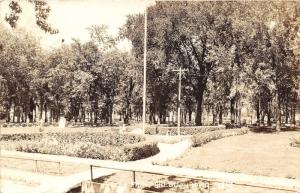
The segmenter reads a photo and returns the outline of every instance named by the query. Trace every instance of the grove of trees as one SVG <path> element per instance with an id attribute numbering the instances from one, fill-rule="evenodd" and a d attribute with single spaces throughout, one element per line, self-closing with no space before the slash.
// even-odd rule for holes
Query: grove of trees
<path id="1" fill-rule="evenodd" d="M 212 115 L 211 124 L 224 123 L 223 117 L 229 115 L 232 123 L 241 124 L 243 118 L 241 113 L 243 108 L 252 109 L 255 113 L 257 122 L 265 122 L 269 125 L 276 121 L 277 130 L 282 123 L 294 123 L 297 105 L 299 101 L 300 55 L 300 2 L 207 2 L 161 1 L 148 8 L 147 33 L 147 114 L 149 123 L 165 123 L 170 116 L 170 112 L 175 112 L 177 107 L 178 77 L 172 70 L 181 67 L 188 70 L 184 73 L 182 81 L 182 111 L 183 122 L 199 125 L 203 124 L 204 111 Z M 32 35 L 24 35 L 20 32 L 7 30 L 0 26 L 0 100 L 4 118 L 9 122 L 37 121 L 43 118 L 45 122 L 57 122 L 60 116 L 65 116 L 71 121 L 96 123 L 100 121 L 113 124 L 113 114 L 118 114 L 121 120 L 128 124 L 132 120 L 140 121 L 142 113 L 143 50 L 144 22 L 144 14 L 128 15 L 125 25 L 121 28 L 118 39 L 112 38 L 107 32 L 105 26 L 91 26 L 89 30 L 91 37 L 90 41 L 83 43 L 75 39 L 71 45 L 64 45 L 50 51 L 43 50 L 38 42 Z M 132 43 L 132 52 L 122 52 L 116 48 L 117 40 L 127 37 Z M 9 115 L 13 112 L 14 116 Z"/>

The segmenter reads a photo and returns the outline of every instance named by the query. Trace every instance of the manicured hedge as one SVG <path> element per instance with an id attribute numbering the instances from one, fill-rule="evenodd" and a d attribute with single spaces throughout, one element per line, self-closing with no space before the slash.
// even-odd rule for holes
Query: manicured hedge
<path id="1" fill-rule="evenodd" d="M 38 133 L 32 134 L 12 134 L 2 135 L 0 139 L 5 149 L 14 150 L 32 153 L 37 153 L 72 156 L 77 157 L 97 159 L 107 160 L 107 159 L 119 161 L 129 161 L 136 160 L 148 157 L 158 153 L 159 149 L 157 146 L 157 142 L 151 142 L 145 141 L 145 138 L 141 136 L 115 133 L 109 132 L 99 132 L 95 133 L 85 132 L 72 132 L 68 133 L 52 133 L 42 134 Z"/>
<path id="2" fill-rule="evenodd" d="M 39 133 L 25 134 L 9 134 L 1 135 L 0 137 L 0 141 L 6 141 L 11 140 L 15 141 L 22 140 L 40 140 L 44 138 L 47 138 L 55 140 L 59 142 L 60 143 L 68 143 L 89 142 L 105 146 L 107 145 L 120 146 L 124 144 L 131 144 L 141 142 L 145 140 L 145 138 L 141 136 L 137 135 L 122 134 L 114 132 L 71 132 L 65 133 L 59 132 L 61 133 L 49 133 L 43 134 Z"/>
<path id="3" fill-rule="evenodd" d="M 195 135 L 193 135 L 192 140 L 192 145 L 195 147 L 200 146 L 209 142 L 213 140 L 215 140 L 230 136 L 241 135 L 248 133 L 249 129 L 245 128 L 240 128 L 242 129 L 227 129 L 212 131 L 211 132 L 199 133 Z"/>
<path id="4" fill-rule="evenodd" d="M 189 126 L 187 127 L 181 127 L 180 130 L 181 135 L 193 135 L 199 133 L 203 133 L 205 132 L 218 130 L 225 129 L 225 126 Z M 161 135 L 166 135 L 168 132 L 169 134 L 170 135 L 176 135 L 178 134 L 177 130 L 178 131 L 177 127 L 164 127 L 154 126 L 150 126 L 145 129 L 145 133 L 147 134 L 154 135 L 156 134 Z"/>
<path id="5" fill-rule="evenodd" d="M 98 144 L 92 143 L 83 143 L 83 142 L 75 144 L 65 144 L 63 145 L 51 140 L 44 139 L 40 141 L 20 141 L 16 146 L 16 150 L 31 153 L 38 153 L 60 155 L 64 155 L 76 157 L 98 159 L 105 160 L 126 161 L 130 161 L 142 159 L 156 154 L 159 152 L 159 149 L 156 142 L 142 142 L 135 144 L 126 144 L 123 146 L 102 146 Z"/>

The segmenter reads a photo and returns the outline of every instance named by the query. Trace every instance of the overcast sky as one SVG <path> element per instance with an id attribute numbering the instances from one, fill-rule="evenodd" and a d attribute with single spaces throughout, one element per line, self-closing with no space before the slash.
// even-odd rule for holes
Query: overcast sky
<path id="1" fill-rule="evenodd" d="M 59 45 L 64 38 L 65 43 L 70 43 L 72 38 L 78 38 L 83 41 L 87 41 L 90 37 L 86 28 L 92 25 L 98 25 L 103 24 L 108 25 L 110 34 L 118 35 L 118 30 L 126 21 L 126 15 L 130 14 L 143 13 L 146 3 L 149 4 L 149 0 L 50 0 L 48 2 L 52 10 L 49 17 L 49 23 L 54 27 L 59 29 L 59 33 L 55 35 L 46 34 L 35 25 L 35 18 L 33 5 L 25 1 L 21 1 L 23 12 L 18 23 L 18 28 L 23 28 L 34 33 L 34 34 L 40 37 L 44 47 L 55 47 Z M 1 19 L 0 22 L 7 26 L 8 26 L 4 21 L 5 14 L 9 13 L 8 4 L 10 0 L 4 0 L 0 5 L 0 15 Z M 119 46 L 127 49 L 129 43 L 124 43 Z"/>

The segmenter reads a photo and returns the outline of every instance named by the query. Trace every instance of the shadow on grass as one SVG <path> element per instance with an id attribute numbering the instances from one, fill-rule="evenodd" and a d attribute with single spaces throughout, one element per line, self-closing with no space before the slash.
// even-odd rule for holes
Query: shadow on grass
<path id="1" fill-rule="evenodd" d="M 192 179 L 182 178 L 174 176 L 169 176 L 166 180 L 152 186 L 143 188 L 143 190 L 146 190 L 156 192 L 163 192 L 167 190 L 174 192 L 183 192 L 190 189 L 191 188 L 196 185 L 194 184 L 201 184 L 198 182 L 202 180 Z M 199 185 L 197 192 L 203 192 Z"/>

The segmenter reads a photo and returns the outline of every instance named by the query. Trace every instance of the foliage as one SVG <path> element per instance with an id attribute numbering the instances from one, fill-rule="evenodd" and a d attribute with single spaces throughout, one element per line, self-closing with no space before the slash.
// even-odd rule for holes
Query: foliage
<path id="1" fill-rule="evenodd" d="M 181 133 L 179 134 L 184 135 L 194 135 L 194 134 L 207 132 L 224 129 L 226 128 L 223 126 L 192 126 L 190 127 L 181 127 L 180 129 Z M 155 135 L 168 135 L 166 134 L 173 135 L 177 135 L 178 133 L 178 128 L 176 127 L 162 127 L 148 126 L 150 127 L 146 127 L 145 132 L 146 134 Z"/>
<path id="2" fill-rule="evenodd" d="M 51 34 L 55 34 L 58 33 L 58 30 L 53 28 L 50 24 L 46 23 L 51 9 L 47 2 L 43 0 L 26 0 L 30 3 L 33 4 L 35 12 L 36 22 L 37 25 L 44 31 Z M 22 13 L 22 8 L 19 1 L 14 0 L 10 0 L 9 6 L 10 10 L 10 14 L 6 15 L 5 19 L 9 24 L 13 29 L 17 26 L 17 22 L 18 22 L 20 13 Z"/>
<path id="3" fill-rule="evenodd" d="M 203 106 L 213 114 L 213 123 L 216 123 L 216 115 L 219 114 L 219 123 L 224 113 L 230 109 L 231 117 L 231 122 L 241 124 L 241 107 L 251 105 L 258 113 L 258 120 L 268 115 L 269 124 L 272 117 L 280 122 L 279 113 L 283 105 L 294 107 L 298 97 L 296 93 L 299 83 L 299 50 L 295 45 L 299 43 L 299 3 L 293 2 L 286 3 L 280 2 L 176 2 L 165 1 L 167 2 L 159 2 L 148 8 L 148 32 L 147 37 L 149 74 L 148 79 L 151 96 L 148 96 L 150 101 L 149 111 L 156 113 L 155 107 L 151 109 L 151 103 L 157 104 L 155 93 L 168 96 L 176 92 L 173 88 L 175 76 L 169 76 L 167 84 L 168 88 L 163 87 L 165 83 L 157 80 L 163 80 L 164 76 L 168 76 L 169 70 L 181 67 L 188 69 L 183 79 L 183 86 L 189 89 L 188 95 L 193 97 L 189 104 L 196 103 L 196 124 L 201 126 Z M 142 52 L 143 27 L 139 24 L 143 23 L 143 15 L 130 15 L 122 31 L 122 35 L 131 40 L 133 45 L 133 51 L 137 58 L 141 58 Z M 158 106 L 171 106 L 168 99 Z M 186 108 L 191 109 L 188 104 Z"/>
<path id="4" fill-rule="evenodd" d="M 147 110 L 149 123 L 166 123 L 175 113 L 178 106 L 178 77 L 174 71 L 180 67 L 188 70 L 182 74 L 182 97 L 181 102 L 183 121 L 192 124 L 201 125 L 205 117 L 201 115 L 212 114 L 212 125 L 223 124 L 223 117 L 229 115 L 231 124 L 242 125 L 242 110 L 247 110 L 252 115 L 255 111 L 257 122 L 266 122 L 269 126 L 276 121 L 277 129 L 284 123 L 295 123 L 296 106 L 299 102 L 300 59 L 299 11 L 299 2 L 224 2 L 160 1 L 148 8 L 147 33 Z M 119 115 L 119 120 L 128 125 L 133 120 L 140 121 L 142 113 L 143 53 L 144 18 L 142 14 L 129 15 L 117 38 L 113 38 L 107 31 L 107 26 L 91 26 L 89 30 L 91 40 L 83 43 L 75 39 L 70 45 L 64 44 L 59 48 L 43 51 L 38 40 L 29 34 L 22 34 L 22 31 L 0 29 L 0 117 L 6 117 L 7 122 L 57 122 L 63 115 L 70 121 L 94 125 L 114 124 L 113 115 Z M 46 2 L 27 0 L 36 6 L 38 21 L 46 30 L 51 30 L 45 22 L 50 10 Z M 133 46 L 132 52 L 125 52 L 118 50 L 116 44 L 120 38 L 128 38 Z M 17 1 L 10 1 L 13 12 L 11 16 L 13 23 L 17 18 L 22 9 Z M 194 112 L 195 120 L 191 120 Z"/>
<path id="5" fill-rule="evenodd" d="M 68 144 L 85 143 L 91 142 L 92 143 L 98 144 L 102 146 L 112 145 L 113 146 L 121 146 L 124 144 L 131 144 L 140 142 L 145 140 L 144 138 L 138 135 L 132 135 L 122 134 L 115 132 L 94 132 L 96 133 L 90 132 L 70 132 L 68 133 L 50 133 L 42 134 L 38 133 L 28 134 L 5 134 L 1 135 L 0 140 L 3 141 L 9 141 L 7 140 L 18 141 L 23 140 L 28 141 L 35 140 L 40 141 L 45 138 L 46 139 L 52 139 L 58 142 L 63 144 L 68 143 Z"/>
<path id="6" fill-rule="evenodd" d="M 139 136 L 105 132 L 101 133 L 85 133 L 80 132 L 76 133 L 58 133 L 36 134 L 18 134 L 2 135 L 0 140 L 4 148 L 33 153 L 37 153 L 61 155 L 73 156 L 77 157 L 97 159 L 107 159 L 119 161 L 132 161 L 148 157 L 158 153 L 159 151 L 156 142 L 145 141 L 143 137 Z"/>
<path id="7" fill-rule="evenodd" d="M 242 128 L 240 129 L 236 129 L 222 130 L 218 130 L 209 132 L 201 133 L 194 135 L 193 135 L 192 139 L 192 143 L 194 147 L 200 146 L 209 142 L 213 140 L 221 139 L 222 138 L 231 136 L 242 135 L 248 133 L 249 130 L 246 128 Z"/>
<path id="8" fill-rule="evenodd" d="M 299 147 L 300 149 L 300 138 L 292 138 L 290 144 L 291 146 L 295 147 Z"/>

